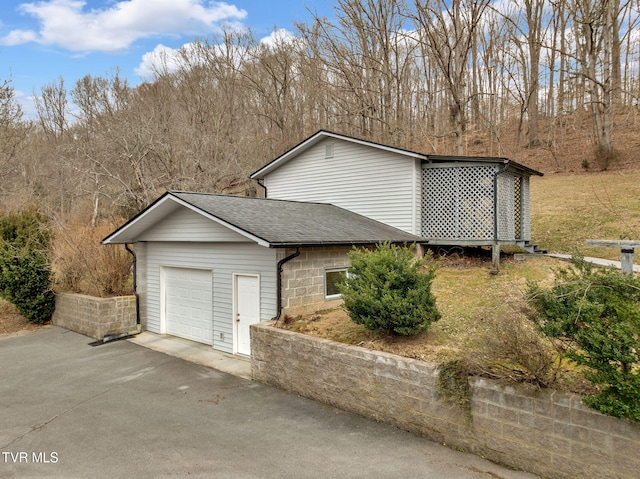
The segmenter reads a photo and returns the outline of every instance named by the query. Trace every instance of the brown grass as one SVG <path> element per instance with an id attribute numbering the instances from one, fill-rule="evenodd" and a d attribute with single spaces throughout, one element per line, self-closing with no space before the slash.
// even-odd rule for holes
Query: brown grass
<path id="1" fill-rule="evenodd" d="M 76 218 L 66 220 L 58 219 L 54 224 L 54 236 L 52 248 L 53 255 L 52 266 L 57 290 L 84 294 L 101 297 L 131 294 L 132 288 L 132 257 L 121 245 L 101 245 L 101 240 L 123 223 L 122 219 L 104 222 L 96 226 L 91 226 Z"/>
<path id="2" fill-rule="evenodd" d="M 586 246 L 586 239 L 640 239 L 640 172 L 634 171 L 611 172 L 553 175 L 532 178 L 531 190 L 532 232 L 533 239 L 551 252 L 572 254 L 575 250 L 586 256 L 593 256 L 620 261 L 620 250 L 613 248 L 595 248 Z"/>
<path id="3" fill-rule="evenodd" d="M 19 313 L 14 305 L 0 298 L 0 334 L 10 334 L 25 330 L 34 331 L 43 327 L 43 325 L 37 324 L 30 322 Z"/>
<path id="4" fill-rule="evenodd" d="M 289 319 L 286 325 L 288 329 L 333 340 L 385 351 L 424 360 L 445 361 L 459 358 L 462 353 L 476 347 L 480 338 L 484 334 L 491 319 L 511 314 L 523 304 L 522 291 L 525 286 L 526 277 L 541 280 L 551 277 L 552 268 L 560 264 L 559 260 L 537 257 L 527 261 L 504 260 L 499 275 L 490 274 L 490 262 L 476 261 L 465 262 L 456 257 L 453 267 L 450 260 L 445 260 L 438 270 L 433 283 L 433 289 L 442 318 L 432 326 L 430 330 L 414 337 L 398 337 L 370 331 L 350 321 L 347 312 L 341 308 L 320 312 L 314 315 Z"/>

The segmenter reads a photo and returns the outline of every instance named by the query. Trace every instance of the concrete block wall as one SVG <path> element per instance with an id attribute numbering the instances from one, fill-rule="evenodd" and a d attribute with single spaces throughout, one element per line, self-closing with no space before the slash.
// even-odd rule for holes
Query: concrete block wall
<path id="1" fill-rule="evenodd" d="M 136 330 L 136 307 L 135 296 L 123 296 L 107 298 L 101 298 L 71 293 L 63 293 L 56 296 L 56 306 L 52 320 L 53 324 L 96 339 L 103 339 L 105 336 L 132 332 Z"/>
<path id="2" fill-rule="evenodd" d="M 341 304 L 343 300 L 325 300 L 325 270 L 335 268 L 347 267 L 351 264 L 347 254 L 352 248 L 348 246 L 337 246 L 335 247 L 309 247 L 301 248 L 300 255 L 284 264 L 282 276 L 282 303 L 283 313 L 293 316 L 312 313 L 321 310 L 335 308 Z M 287 249 L 286 255 L 293 253 L 296 249 Z"/>
<path id="3" fill-rule="evenodd" d="M 500 463 L 551 478 L 623 478 L 638 477 L 640 466 L 640 426 L 603 415 L 582 405 L 579 396 L 534 388 L 508 386 L 483 378 L 471 378 L 472 395 L 470 411 L 446 402 L 438 394 L 436 385 L 438 370 L 435 364 L 312 337 L 272 327 L 268 322 L 251 326 L 252 372 L 255 380 L 277 387 L 420 434 L 438 442 L 462 448 Z"/>

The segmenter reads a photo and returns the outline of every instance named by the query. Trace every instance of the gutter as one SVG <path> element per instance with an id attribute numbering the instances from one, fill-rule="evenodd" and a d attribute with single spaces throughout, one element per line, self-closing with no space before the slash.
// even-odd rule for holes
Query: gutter
<path id="1" fill-rule="evenodd" d="M 271 320 L 277 323 L 281 317 L 282 311 L 282 279 L 283 265 L 287 262 L 291 260 L 300 255 L 300 246 L 296 246 L 296 251 L 290 255 L 284 258 L 277 263 L 277 315 Z"/>
<path id="2" fill-rule="evenodd" d="M 264 192 L 264 199 L 267 199 L 268 195 L 267 194 L 267 189 L 266 185 L 264 185 L 261 181 L 259 177 L 256 181 L 259 186 L 263 188 Z"/>

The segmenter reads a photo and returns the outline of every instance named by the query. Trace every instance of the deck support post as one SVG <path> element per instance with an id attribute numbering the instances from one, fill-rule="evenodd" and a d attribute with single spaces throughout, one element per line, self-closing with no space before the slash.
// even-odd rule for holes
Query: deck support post
<path id="1" fill-rule="evenodd" d="M 500 244 L 495 242 L 492 246 L 492 267 L 495 272 L 499 271 L 500 255 Z"/>

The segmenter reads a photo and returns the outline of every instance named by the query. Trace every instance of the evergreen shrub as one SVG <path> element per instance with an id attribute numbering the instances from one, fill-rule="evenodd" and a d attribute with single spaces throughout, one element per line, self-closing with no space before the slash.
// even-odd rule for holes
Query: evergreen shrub
<path id="1" fill-rule="evenodd" d="M 535 309 L 541 330 L 550 337 L 565 340 L 567 349 L 566 356 L 585 368 L 585 377 L 601 391 L 585 398 L 584 403 L 605 414 L 640 422 L 640 277 L 622 273 L 614 268 L 598 268 L 578 257 L 573 257 L 571 267 L 558 269 L 554 284 L 547 289 L 530 282 L 527 289 L 528 297 Z"/>
<path id="2" fill-rule="evenodd" d="M 20 313 L 31 322 L 43 323 L 51 319 L 55 306 L 55 299 L 52 287 L 50 264 L 48 257 L 48 250 L 50 239 L 50 235 L 46 226 L 46 219 L 36 211 L 28 210 L 21 213 L 7 215 L 0 217 L 0 295 L 6 300 L 14 304 Z"/>
<path id="3" fill-rule="evenodd" d="M 343 298 L 345 308 L 354 322 L 362 325 L 371 330 L 379 330 L 396 335 L 414 335 L 427 330 L 432 323 L 439 320 L 441 316 L 436 306 L 436 301 L 431 289 L 432 282 L 435 276 L 436 266 L 432 265 L 422 271 L 425 260 L 416 258 L 410 249 L 385 243 L 377 245 L 374 250 L 362 249 L 353 249 L 349 254 L 351 264 L 344 282 L 338 286 Z"/>

